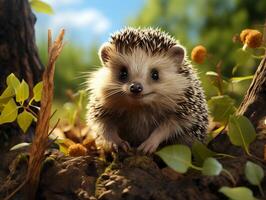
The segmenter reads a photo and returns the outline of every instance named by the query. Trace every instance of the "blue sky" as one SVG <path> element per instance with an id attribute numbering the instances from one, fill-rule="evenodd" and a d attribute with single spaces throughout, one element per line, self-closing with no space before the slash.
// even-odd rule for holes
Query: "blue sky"
<path id="1" fill-rule="evenodd" d="M 129 18 L 136 16 L 147 0 L 43 0 L 51 5 L 55 11 L 55 15 L 49 15 L 37 13 L 37 19 L 36 28 L 37 40 L 41 40 L 46 39 L 48 28 L 52 28 L 55 33 L 63 26 L 66 30 L 66 39 L 80 44 L 84 46 L 89 46 L 93 42 L 101 43 L 107 40 L 110 34 L 111 33 L 125 26 Z"/>

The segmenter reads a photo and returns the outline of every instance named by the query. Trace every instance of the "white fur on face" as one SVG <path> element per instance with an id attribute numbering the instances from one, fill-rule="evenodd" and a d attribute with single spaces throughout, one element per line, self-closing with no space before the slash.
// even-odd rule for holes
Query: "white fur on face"
<path id="1" fill-rule="evenodd" d="M 189 85 L 187 78 L 178 73 L 179 64 L 170 56 L 166 53 L 162 54 L 150 55 L 143 50 L 139 48 L 132 50 L 132 52 L 123 54 L 113 51 L 110 56 L 110 60 L 103 68 L 96 72 L 91 84 L 97 84 L 97 90 L 96 94 L 106 98 L 108 95 L 107 101 L 112 100 L 111 94 L 114 94 L 120 90 L 120 95 L 119 97 L 120 101 L 137 101 L 142 104 L 151 104 L 169 109 L 174 109 L 178 101 L 182 100 L 182 98 L 184 91 Z M 153 93 L 142 98 L 134 99 L 127 97 L 129 93 L 128 86 L 133 82 L 140 82 L 143 86 L 143 94 Z M 119 71 L 121 67 L 125 67 L 128 69 L 129 77 L 128 81 L 124 83 L 119 82 L 118 77 Z M 159 80 L 156 81 L 151 78 L 151 69 L 156 69 L 159 73 Z M 114 95 L 116 102 L 118 97 Z"/>

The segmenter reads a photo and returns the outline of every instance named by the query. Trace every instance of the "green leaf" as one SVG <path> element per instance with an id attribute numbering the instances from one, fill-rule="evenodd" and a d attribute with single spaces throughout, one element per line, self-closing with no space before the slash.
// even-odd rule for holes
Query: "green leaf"
<path id="1" fill-rule="evenodd" d="M 64 114 L 65 112 L 65 117 L 68 121 L 71 124 L 69 125 L 74 125 L 75 121 L 76 121 L 77 111 L 78 108 L 77 107 L 74 103 L 68 102 L 64 104 L 63 107 L 65 111 Z"/>
<path id="2" fill-rule="evenodd" d="M 27 130 L 31 124 L 34 118 L 34 116 L 30 113 L 25 110 L 23 112 L 18 115 L 17 120 L 19 126 L 23 131 L 25 134 Z"/>
<path id="3" fill-rule="evenodd" d="M 6 104 L 11 98 L 15 96 L 15 92 L 13 88 L 10 86 L 8 86 L 1 95 L 0 98 L 0 104 Z"/>
<path id="4" fill-rule="evenodd" d="M 33 91 L 34 95 L 33 98 L 36 102 L 39 102 L 41 99 L 42 92 L 43 86 L 43 82 L 42 81 L 38 83 L 34 86 Z"/>
<path id="5" fill-rule="evenodd" d="M 31 145 L 31 143 L 27 143 L 23 142 L 24 143 L 20 143 L 18 144 L 13 146 L 10 150 L 11 151 L 19 149 L 27 146 Z"/>
<path id="6" fill-rule="evenodd" d="M 208 157 L 210 158 L 208 158 L 204 161 L 202 169 L 202 173 L 203 175 L 212 176 L 216 176 L 220 174 L 223 168 L 221 164 L 214 158 Z"/>
<path id="7" fill-rule="evenodd" d="M 225 126 L 224 125 L 210 132 L 207 136 L 206 142 L 207 144 L 221 133 L 221 131 L 225 129 Z"/>
<path id="8" fill-rule="evenodd" d="M 234 55 L 235 56 L 233 57 L 237 59 L 235 60 L 237 64 L 241 66 L 245 66 L 252 57 L 251 55 L 253 54 L 249 51 L 243 51 L 242 48 L 239 48 L 239 49 L 235 51 Z"/>
<path id="9" fill-rule="evenodd" d="M 0 125 L 5 123 L 14 122 L 17 117 L 18 110 L 17 106 L 15 102 L 12 97 L 4 107 L 1 113 L 0 118 Z"/>
<path id="10" fill-rule="evenodd" d="M 27 83 L 23 80 L 22 81 L 18 87 L 16 93 L 16 100 L 17 102 L 21 102 L 23 103 L 28 97 L 29 99 L 29 87 Z"/>
<path id="11" fill-rule="evenodd" d="M 237 77 L 233 77 L 230 79 L 232 83 L 237 83 L 248 80 L 253 79 L 254 76 L 252 75 L 250 76 Z"/>
<path id="12" fill-rule="evenodd" d="M 238 187 L 232 188 L 224 186 L 225 187 L 220 188 L 219 191 L 220 192 L 222 193 L 229 198 L 233 200 L 256 200 L 256 199 L 253 195 L 252 191 L 248 188 L 244 187 Z"/>
<path id="13" fill-rule="evenodd" d="M 51 6 L 48 4 L 42 1 L 31 1 L 30 3 L 32 8 L 37 12 L 48 14 L 53 14 L 54 12 Z"/>
<path id="14" fill-rule="evenodd" d="M 206 158 L 215 156 L 216 154 L 216 153 L 208 149 L 205 145 L 200 142 L 196 141 L 192 146 L 191 150 L 196 162 L 198 165 L 202 165 L 202 164 Z"/>
<path id="15" fill-rule="evenodd" d="M 209 71 L 204 75 L 206 75 L 210 82 L 210 84 L 214 85 L 218 90 L 219 88 L 219 77 L 217 73 L 213 71 Z M 223 79 L 225 79 L 226 78 L 222 77 L 223 81 L 222 79 L 222 89 L 225 90 L 227 89 L 229 85 L 227 81 Z"/>
<path id="16" fill-rule="evenodd" d="M 164 148 L 157 152 L 155 153 L 159 156 L 160 156 L 167 165 L 176 171 L 180 173 L 185 173 L 192 164 L 191 163 L 191 153 L 190 148 L 184 145 L 172 145 L 170 146 L 164 147 Z"/>
<path id="17" fill-rule="evenodd" d="M 228 131 L 228 135 L 231 142 L 233 144 L 237 146 L 241 146 L 249 155 L 249 144 L 254 141 L 256 137 L 256 133 L 254 128 L 249 119 L 244 116 L 236 116 L 232 115 L 229 119 Z"/>
<path id="18" fill-rule="evenodd" d="M 261 182 L 264 177 L 264 172 L 261 166 L 258 165 L 252 162 L 248 161 L 245 166 L 245 175 L 249 182 L 254 185 L 260 185 Z"/>
<path id="19" fill-rule="evenodd" d="M 7 81 L 6 81 L 8 86 L 9 86 L 14 89 L 15 92 L 20 84 L 20 82 L 18 78 L 12 73 L 7 77 Z"/>
<path id="20" fill-rule="evenodd" d="M 212 82 L 210 83 L 217 87 L 218 83 L 218 74 L 216 72 L 212 71 L 208 71 L 209 72 L 206 72 L 205 76 L 206 74 L 207 78 Z"/>
<path id="21" fill-rule="evenodd" d="M 233 99 L 226 95 L 222 96 L 215 96 L 211 98 L 208 102 L 208 107 L 212 117 L 214 121 L 226 124 L 230 115 L 234 113 L 236 110 L 235 105 L 234 107 L 235 102 Z"/>

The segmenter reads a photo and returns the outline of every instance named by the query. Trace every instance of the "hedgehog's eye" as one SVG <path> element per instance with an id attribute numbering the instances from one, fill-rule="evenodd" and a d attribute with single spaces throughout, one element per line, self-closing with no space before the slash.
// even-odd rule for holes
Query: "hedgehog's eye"
<path id="1" fill-rule="evenodd" d="M 158 80 L 159 78 L 159 74 L 158 70 L 154 69 L 152 69 L 151 72 L 151 78 L 154 80 Z"/>
<path id="2" fill-rule="evenodd" d="M 119 72 L 119 80 L 122 81 L 126 81 L 128 77 L 128 71 L 126 67 L 122 67 Z"/>

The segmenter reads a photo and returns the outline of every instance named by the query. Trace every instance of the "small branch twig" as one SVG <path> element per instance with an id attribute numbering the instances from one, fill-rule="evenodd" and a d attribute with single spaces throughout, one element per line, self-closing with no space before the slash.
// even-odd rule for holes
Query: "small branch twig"
<path id="1" fill-rule="evenodd" d="M 221 71 L 222 61 L 219 61 L 217 65 L 216 66 L 216 71 L 218 75 L 218 86 L 220 95 L 223 95 L 223 81 Z"/>
<path id="2" fill-rule="evenodd" d="M 49 58 L 47 67 L 43 74 L 43 88 L 42 95 L 41 106 L 37 123 L 35 138 L 33 142 L 30 150 L 30 154 L 28 170 L 27 176 L 26 180 L 28 180 L 27 184 L 28 192 L 28 199 L 35 199 L 35 196 L 38 186 L 40 174 L 41 164 L 44 158 L 44 154 L 46 149 L 48 145 L 49 127 L 53 97 L 54 89 L 54 79 L 55 63 L 62 50 L 63 46 L 63 39 L 65 31 L 62 29 L 53 44 L 52 41 L 52 35 L 51 30 L 48 30 L 48 50 Z"/>

